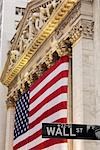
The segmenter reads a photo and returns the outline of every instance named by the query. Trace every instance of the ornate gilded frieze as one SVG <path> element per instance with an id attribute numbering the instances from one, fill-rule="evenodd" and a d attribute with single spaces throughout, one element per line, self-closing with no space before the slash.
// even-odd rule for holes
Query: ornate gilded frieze
<path id="1" fill-rule="evenodd" d="M 25 50 L 35 38 L 36 36 L 40 31 L 45 24 L 48 20 L 52 14 L 56 9 L 61 2 L 61 0 L 50 0 L 41 4 L 37 7 L 32 9 L 31 7 L 28 17 L 27 15 L 27 17 L 21 32 L 20 36 L 16 42 L 16 39 L 12 41 L 12 45 L 11 49 L 9 53 L 10 53 L 10 64 L 8 70 L 11 70 L 13 66 L 17 61 L 19 57 L 23 54 Z M 17 44 L 14 43 L 18 42 L 17 43 Z"/>
<path id="2" fill-rule="evenodd" d="M 40 47 L 45 41 L 56 29 L 61 22 L 65 17 L 72 9 L 78 1 L 79 0 L 50 0 L 52 1 L 47 1 L 40 4 L 41 3 L 39 3 L 38 7 L 34 6 L 34 1 L 30 3 L 26 9 L 26 12 L 19 26 L 18 30 L 16 34 L 11 42 L 12 46 L 10 51 L 9 54 L 9 64 L 5 71 L 4 71 L 2 75 L 1 80 L 5 85 L 9 86 L 14 79 L 19 73 L 26 65 L 30 60 L 32 57 Z"/>
<path id="3" fill-rule="evenodd" d="M 57 47 L 53 50 L 52 49 L 48 52 L 46 54 L 39 62 L 32 67 L 31 67 L 27 73 L 27 74 L 23 79 L 19 79 L 19 82 L 16 83 L 16 87 L 11 87 L 13 88 L 9 91 L 8 96 L 8 102 L 10 103 L 12 99 L 14 103 L 23 93 L 24 92 L 28 90 L 31 84 L 37 80 L 45 71 L 49 68 L 58 60 L 59 60 L 60 57 L 65 55 L 69 55 L 69 57 L 71 57 L 72 51 L 72 44 L 69 40 L 69 38 L 68 38 L 65 40 L 60 42 Z"/>
<path id="4" fill-rule="evenodd" d="M 19 86 L 18 84 L 15 90 L 15 88 L 10 91 L 10 94 L 14 97 L 20 97 L 20 96 L 23 92 L 23 91 L 27 90 L 29 83 L 29 85 L 38 79 L 43 73 L 45 71 L 57 61 L 61 56 L 65 55 L 69 55 L 71 58 L 72 50 L 72 45 L 81 37 L 89 38 L 89 39 L 93 38 L 93 32 L 94 24 L 92 20 L 88 20 L 82 19 L 77 23 L 76 23 L 70 31 L 66 40 L 62 40 L 61 42 L 57 42 L 56 35 L 56 33 L 53 39 L 52 43 L 53 49 L 51 46 L 51 50 L 47 52 L 45 56 L 42 58 L 41 59 L 37 64 L 32 67 L 34 68 L 30 68 L 30 70 L 27 75 L 22 81 L 21 79 Z M 17 93 L 15 92 L 16 90 L 17 92 Z M 15 96 L 16 95 L 18 96 Z"/>
<path id="5" fill-rule="evenodd" d="M 64 34 L 65 30 L 64 29 L 68 26 L 70 26 L 71 27 L 74 22 L 78 19 L 81 14 L 81 1 L 79 1 L 76 6 L 72 9 L 68 16 L 66 16 L 65 20 L 63 20 L 62 24 L 57 28 L 56 33 L 56 38 L 59 40 Z"/>

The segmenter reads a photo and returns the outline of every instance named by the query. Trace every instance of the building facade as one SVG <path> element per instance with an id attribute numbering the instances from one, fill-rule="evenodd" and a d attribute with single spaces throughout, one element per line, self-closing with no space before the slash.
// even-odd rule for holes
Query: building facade
<path id="1" fill-rule="evenodd" d="M 69 123 L 84 124 L 95 124 L 100 125 L 100 117 L 99 119 L 100 111 L 100 104 L 99 100 L 100 96 L 100 58 L 99 54 L 100 40 L 100 0 L 56 0 L 36 0 L 38 1 L 33 0 L 34 1 L 29 2 L 27 6 L 22 19 L 20 23 L 17 28 L 16 34 L 12 37 L 10 48 L 7 56 L 2 59 L 6 58 L 6 64 L 2 73 L 1 78 L 1 82 L 8 88 L 6 105 L 7 103 L 7 112 L 6 135 L 5 144 L 6 142 L 5 150 L 12 150 L 13 136 L 14 121 L 15 101 L 18 96 L 18 92 L 22 93 L 25 87 L 24 84 L 26 82 L 32 82 L 45 71 L 45 65 L 49 68 L 53 60 L 57 60 L 59 55 L 60 57 L 67 54 L 71 57 L 72 61 L 70 67 L 70 78 L 69 85 L 70 89 L 69 96 L 68 119 Z M 100 146 L 99 142 L 95 141 L 79 140 L 70 141 L 67 150 L 99 150 Z M 16 13 L 18 14 L 19 12 L 23 13 L 23 9 L 21 10 L 16 6 Z M 1 53 L 5 56 L 4 52 Z"/>
<path id="2" fill-rule="evenodd" d="M 10 48 L 11 44 L 10 42 L 17 30 L 16 28 L 18 23 L 22 17 L 23 15 L 23 13 L 16 14 L 16 9 L 18 8 L 22 9 L 20 11 L 24 10 L 27 4 L 27 0 L 21 0 L 23 1 L 15 0 L 8 0 L 10 1 L 5 0 L 1 0 L 0 3 L 0 77 L 2 72 L 7 58 L 7 54 Z M 0 128 L 0 149 L 4 150 L 5 145 L 6 129 L 6 116 L 7 110 L 6 112 L 6 107 L 5 103 L 7 98 L 7 88 L 0 82 L 0 114 L 0 118 L 4 118 L 1 123 Z"/>

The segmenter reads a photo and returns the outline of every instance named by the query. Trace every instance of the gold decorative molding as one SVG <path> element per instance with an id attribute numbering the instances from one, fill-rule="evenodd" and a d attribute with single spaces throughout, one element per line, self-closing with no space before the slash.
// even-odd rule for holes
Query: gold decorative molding
<path id="1" fill-rule="evenodd" d="M 60 43 L 58 43 L 58 47 L 57 45 L 56 49 L 51 50 L 46 53 L 42 59 L 41 57 L 41 60 L 36 64 L 34 64 L 26 74 L 26 75 L 23 76 L 21 80 L 21 77 L 18 81 L 20 82 L 17 82 L 15 87 L 13 86 L 9 92 L 8 95 L 8 100 L 9 98 L 12 99 L 9 97 L 13 97 L 13 99 L 17 100 L 18 98 L 19 97 L 20 97 L 22 93 L 28 90 L 29 86 L 37 80 L 45 71 L 49 68 L 58 60 L 59 60 L 59 58 L 65 55 L 68 55 L 70 59 L 72 51 L 72 45 L 70 41 L 69 42 L 69 38 L 67 38 L 67 39 L 63 41 Z"/>
<path id="2" fill-rule="evenodd" d="M 9 86 L 9 85 L 14 79 L 18 74 L 25 66 L 36 52 L 45 41 L 53 32 L 58 26 L 65 17 L 68 14 L 78 1 L 79 0 L 63 0 L 61 3 L 53 13 L 50 17 L 48 21 L 45 24 L 41 30 L 37 35 L 33 41 L 31 41 L 29 46 L 25 48 L 24 53 L 22 53 L 22 54 L 11 69 L 10 72 L 8 69 L 5 74 L 5 76 L 3 72 L 3 76 L 1 78 L 1 82 L 7 86 Z"/>
<path id="3" fill-rule="evenodd" d="M 64 29 L 68 26 L 70 26 L 71 27 L 76 20 L 80 17 L 81 13 L 81 2 L 80 0 L 71 11 L 66 17 L 58 28 L 57 27 L 56 34 L 56 39 L 58 40 L 64 35 L 65 31 Z"/>

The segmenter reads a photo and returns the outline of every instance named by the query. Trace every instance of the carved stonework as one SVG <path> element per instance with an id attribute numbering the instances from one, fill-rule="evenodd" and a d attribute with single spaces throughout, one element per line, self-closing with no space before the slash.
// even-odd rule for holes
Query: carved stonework
<path id="1" fill-rule="evenodd" d="M 92 20 L 80 20 L 71 30 L 69 33 L 69 37 L 71 42 L 73 43 L 77 41 L 81 36 L 87 38 L 91 38 L 89 39 L 93 38 L 93 35 L 94 31 L 93 33 L 94 24 Z"/>
<path id="2" fill-rule="evenodd" d="M 69 36 L 66 40 L 62 40 L 59 44 L 59 50 L 57 50 L 58 53 L 60 57 L 64 55 L 69 55 L 69 57 L 72 53 L 72 43 L 69 38 Z"/>
<path id="3" fill-rule="evenodd" d="M 82 35 L 87 38 L 93 38 L 94 28 L 94 23 L 91 19 L 91 21 L 86 20 L 82 20 L 82 22 L 83 30 Z"/>
<path id="4" fill-rule="evenodd" d="M 47 65 L 48 69 L 52 64 L 52 58 L 50 54 L 46 54 L 45 61 Z"/>
<path id="5" fill-rule="evenodd" d="M 38 77 L 37 73 L 33 73 L 32 75 L 32 72 L 30 76 L 33 77 L 31 79 L 31 83 L 35 82 L 38 78 Z"/>
<path id="6" fill-rule="evenodd" d="M 14 50 L 16 49 L 12 50 L 11 50 L 9 55 L 10 57 L 10 64 L 8 69 L 10 70 L 14 64 L 15 64 L 19 57 L 19 50 Z"/>
<path id="7" fill-rule="evenodd" d="M 24 85 L 25 91 L 28 91 L 30 86 L 29 82 L 27 81 L 25 81 Z"/>
<path id="8" fill-rule="evenodd" d="M 18 59 L 24 52 L 26 48 L 35 37 L 47 21 L 49 19 L 53 12 L 57 7 L 60 2 L 61 4 L 61 1 L 59 0 L 48 0 L 48 2 L 45 2 L 40 5 L 37 7 L 33 9 L 32 8 L 27 18 L 26 22 L 20 35 L 16 45 L 15 44 L 15 38 L 16 40 L 15 36 L 11 42 L 12 46 L 10 51 L 11 51 L 10 59 L 10 63 L 9 70 L 11 69 Z"/>
<path id="9" fill-rule="evenodd" d="M 36 66 L 30 68 L 30 71 L 28 72 L 27 73 L 24 77 L 18 79 L 19 82 L 17 84 L 16 90 L 15 92 L 13 88 L 12 90 L 12 93 L 11 94 L 14 100 L 18 100 L 18 98 L 20 98 L 23 93 L 24 92 L 28 90 L 31 84 L 37 80 L 45 71 L 49 68 L 58 60 L 59 60 L 59 58 L 65 55 L 67 55 L 71 56 L 72 50 L 72 43 L 71 43 L 69 38 L 66 38 L 68 39 L 62 41 L 59 43 L 58 44 L 59 48 L 58 48 L 54 51 L 53 52 L 51 47 L 51 50 L 42 58 L 41 59 L 41 60 L 37 62 Z M 11 98 L 9 98 L 9 102 L 11 102 Z M 9 97 L 11 97 L 10 94 L 9 92 Z"/>
<path id="10" fill-rule="evenodd" d="M 15 101 L 14 97 L 9 97 L 6 102 L 7 106 L 7 109 L 12 108 L 10 107 L 15 107 Z"/>
<path id="11" fill-rule="evenodd" d="M 64 18 L 69 15 L 69 14 L 74 7 L 78 0 L 67 1 L 59 0 L 45 0 L 41 2 L 40 0 L 40 3 L 37 3 L 34 1 L 27 6 L 25 16 L 24 14 L 23 18 L 20 23 L 19 26 L 18 30 L 12 41 L 11 51 L 14 49 L 19 51 L 19 56 L 17 60 L 15 58 L 9 69 L 8 68 L 7 66 L 7 71 L 4 73 L 5 75 L 4 79 L 3 77 L 2 80 L 3 84 L 7 85 L 7 86 L 11 85 L 15 77 L 19 75 L 22 70 L 28 63 L 31 59 L 36 53 L 48 38 L 53 35 L 55 31 L 59 26 L 62 21 L 63 23 Z M 58 53 L 59 49 L 58 43 L 55 43 L 58 45 L 55 45 L 55 49 L 52 50 L 52 53 L 56 50 Z M 33 34 L 34 30 L 35 27 L 36 35 Z M 36 25 L 40 27 L 40 31 L 36 26 Z M 41 74 L 41 70 L 39 70 L 39 71 L 38 74 Z M 45 16 L 48 19 L 46 20 L 45 21 Z M 49 10 L 49 12 L 46 11 Z M 59 6 L 59 10 L 58 8 Z M 42 25 L 43 23 L 43 27 Z"/>
<path id="12" fill-rule="evenodd" d="M 69 36 L 72 43 L 73 43 L 78 40 L 80 36 L 82 36 L 88 38 L 93 38 L 93 32 L 94 24 L 92 20 L 88 20 L 82 19 L 84 20 L 81 20 L 75 25 L 74 26 L 69 33 L 69 35 L 67 36 Z M 94 1 L 92 0 L 83 0 L 81 1 L 78 2 L 78 3 L 72 10 L 69 14 L 64 20 L 62 24 L 61 22 L 61 25 L 57 28 L 56 33 L 55 35 L 57 40 L 61 38 L 65 33 L 65 30 L 64 30 L 67 26 L 69 27 L 70 25 L 70 28 L 77 19 L 78 18 L 80 17 L 81 13 L 81 6 L 82 1 L 84 2 L 91 3 Z"/>
<path id="13" fill-rule="evenodd" d="M 35 29 L 39 31 L 47 20 L 48 20 L 52 13 L 56 8 L 61 1 L 59 0 L 50 0 L 46 3 L 44 3 L 36 9 L 33 9 L 32 12 L 33 12 L 31 18 L 32 16 L 32 20 L 34 20 L 34 25 Z"/>
<path id="14" fill-rule="evenodd" d="M 41 71 L 44 72 L 48 69 L 47 64 L 45 62 L 41 64 Z"/>
<path id="15" fill-rule="evenodd" d="M 56 36 L 55 34 L 57 40 L 61 38 L 62 36 L 63 34 L 64 36 L 64 29 L 68 24 L 70 26 L 74 23 L 72 22 L 76 22 L 74 21 L 78 19 L 77 18 L 81 15 L 81 8 L 80 10 L 81 6 L 81 1 L 79 1 L 77 5 L 72 9 L 68 16 L 64 19 L 63 23 L 61 23 L 61 25 L 57 28 L 56 32 Z"/>
<path id="16" fill-rule="evenodd" d="M 31 10 L 24 26 L 18 39 L 17 44 L 15 42 L 16 38 L 16 34 L 13 38 L 11 42 L 12 46 L 10 52 L 9 51 L 10 55 L 10 62 L 9 66 L 8 71 L 10 71 L 18 59 L 24 52 L 26 48 L 35 37 L 43 26 L 47 21 L 53 12 L 61 1 L 59 0 L 48 0 L 48 2 L 45 2 L 41 4 L 41 5 L 36 8 L 32 9 Z"/>
<path id="17" fill-rule="evenodd" d="M 59 60 L 60 57 L 58 53 L 57 52 L 56 50 L 54 53 L 53 51 L 52 58 L 52 62 L 54 63 L 58 60 Z"/>

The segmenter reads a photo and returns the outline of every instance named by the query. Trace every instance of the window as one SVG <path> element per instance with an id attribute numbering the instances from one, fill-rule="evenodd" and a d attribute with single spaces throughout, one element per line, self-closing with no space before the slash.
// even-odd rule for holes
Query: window
<path id="1" fill-rule="evenodd" d="M 24 14 L 25 8 L 17 7 L 16 6 L 15 13 L 16 15 L 20 15 L 23 16 Z"/>
<path id="2" fill-rule="evenodd" d="M 24 15 L 25 9 L 26 8 L 22 8 L 22 17 Z"/>

